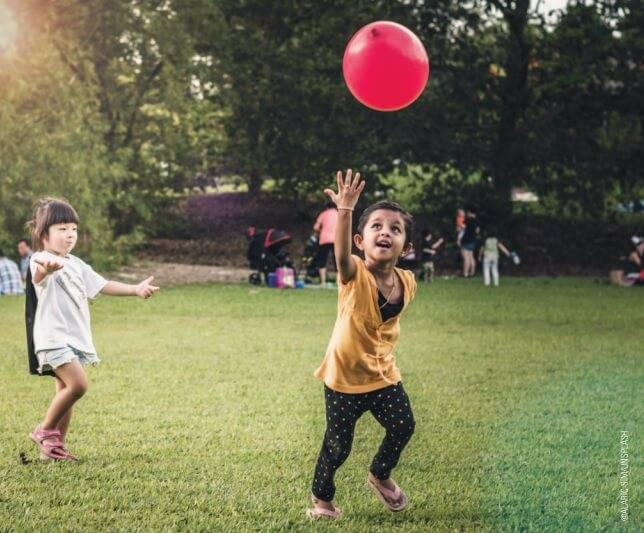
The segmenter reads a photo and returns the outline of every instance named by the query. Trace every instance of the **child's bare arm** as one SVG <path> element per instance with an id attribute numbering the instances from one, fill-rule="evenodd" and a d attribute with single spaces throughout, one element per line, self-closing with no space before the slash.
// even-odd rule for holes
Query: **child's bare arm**
<path id="1" fill-rule="evenodd" d="M 352 242 L 352 213 L 358 201 L 360 194 L 364 188 L 365 182 L 360 180 L 359 172 L 352 179 L 352 171 L 348 170 L 343 178 L 342 172 L 338 171 L 336 176 L 338 189 L 337 193 L 330 189 L 325 189 L 324 193 L 335 203 L 338 209 L 338 217 L 334 247 L 337 269 L 342 282 L 347 283 L 355 276 L 356 268 L 351 258 Z"/>
<path id="2" fill-rule="evenodd" d="M 101 291 L 102 294 L 113 296 L 137 296 L 144 299 L 150 298 L 153 294 L 159 290 L 159 287 L 150 284 L 154 279 L 152 276 L 136 285 L 123 283 L 115 281 L 108 281 Z"/>
<path id="3" fill-rule="evenodd" d="M 499 242 L 498 245 L 499 249 L 508 257 L 511 255 L 509 251 L 503 244 Z"/>

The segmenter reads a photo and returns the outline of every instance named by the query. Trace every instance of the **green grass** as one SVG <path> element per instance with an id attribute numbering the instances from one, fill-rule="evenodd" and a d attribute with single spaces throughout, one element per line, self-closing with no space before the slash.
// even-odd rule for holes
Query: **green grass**
<path id="1" fill-rule="evenodd" d="M 166 288 L 151 302 L 103 297 L 92 305 L 94 337 L 104 363 L 90 371 L 90 391 L 77 405 L 69 439 L 72 450 L 84 459 L 80 464 L 19 464 L 19 452 L 37 455 L 26 435 L 43 414 L 54 388 L 50 378 L 30 377 L 26 371 L 22 299 L 0 298 L 0 368 L 2 391 L 0 409 L 0 530 L 259 530 L 312 527 L 305 517 L 312 471 L 324 429 L 322 385 L 311 376 L 322 357 L 335 317 L 335 291 L 286 291 L 219 285 Z M 364 531 L 484 530 L 585 531 L 641 528 L 642 413 L 644 314 L 641 289 L 622 290 L 584 280 L 504 279 L 500 289 L 485 289 L 479 281 L 441 281 L 422 289 L 404 318 L 397 357 L 416 416 L 417 430 L 393 476 L 410 495 L 411 507 L 397 516 L 387 512 L 365 487 L 366 470 L 383 432 L 368 414 L 358 424 L 353 453 L 338 474 L 336 503 L 346 512 L 340 523 L 313 525 L 317 529 Z M 630 432 L 629 522 L 620 522 L 619 489 L 620 431 Z"/>

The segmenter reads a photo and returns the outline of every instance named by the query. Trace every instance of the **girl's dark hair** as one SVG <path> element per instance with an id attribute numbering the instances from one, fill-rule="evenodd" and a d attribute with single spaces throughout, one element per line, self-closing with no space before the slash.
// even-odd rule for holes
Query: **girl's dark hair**
<path id="1" fill-rule="evenodd" d="M 357 229 L 358 233 L 362 234 L 370 216 L 374 211 L 383 209 L 400 213 L 404 221 L 405 237 L 405 245 L 412 243 L 414 225 L 412 215 L 406 211 L 397 203 L 384 200 L 386 201 L 380 201 L 369 206 L 363 211 L 359 219 Z"/>
<path id="2" fill-rule="evenodd" d="M 43 240 L 48 235 L 48 231 L 50 227 L 56 224 L 70 223 L 79 224 L 79 218 L 75 210 L 68 202 L 63 199 L 59 199 L 47 197 L 37 201 L 34 210 L 33 219 L 27 222 L 26 226 L 31 233 L 33 249 L 39 250 L 43 248 Z"/>

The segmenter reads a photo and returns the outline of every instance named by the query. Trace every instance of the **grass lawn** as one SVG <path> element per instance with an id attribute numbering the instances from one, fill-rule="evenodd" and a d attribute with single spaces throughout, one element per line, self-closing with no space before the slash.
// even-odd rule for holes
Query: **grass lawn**
<path id="1" fill-rule="evenodd" d="M 205 530 L 332 529 L 356 531 L 499 530 L 567 531 L 641 530 L 642 428 L 644 339 L 644 291 L 618 289 L 587 280 L 503 279 L 500 289 L 485 289 L 479 280 L 442 281 L 421 289 L 403 319 L 397 358 L 416 417 L 416 432 L 393 475 L 411 498 L 410 508 L 401 514 L 389 514 L 365 487 L 368 466 L 383 434 L 380 426 L 367 413 L 358 424 L 353 452 L 337 476 L 336 502 L 346 514 L 340 522 L 310 525 L 305 516 L 313 467 L 324 430 L 323 386 L 311 376 L 322 357 L 335 319 L 335 291 L 282 291 L 227 285 L 167 287 L 151 301 L 102 297 L 92 305 L 94 338 L 103 363 L 89 370 L 90 390 L 76 408 L 69 440 L 71 450 L 83 459 L 79 464 L 19 463 L 20 451 L 35 459 L 37 451 L 26 435 L 41 418 L 54 389 L 52 380 L 27 375 L 22 298 L 0 298 L 0 451 L 0 530 Z M 629 432 L 628 522 L 620 521 L 620 432 Z"/>

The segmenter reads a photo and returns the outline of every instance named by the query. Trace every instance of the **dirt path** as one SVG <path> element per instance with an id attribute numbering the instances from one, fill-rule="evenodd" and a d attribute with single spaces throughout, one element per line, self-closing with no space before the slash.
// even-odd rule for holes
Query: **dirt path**
<path id="1" fill-rule="evenodd" d="M 162 285 L 171 285 L 191 283 L 244 283 L 248 281 L 248 276 L 252 271 L 246 268 L 200 265 L 189 265 L 177 263 L 144 261 L 124 267 L 110 276 L 114 279 L 133 284 L 150 276 L 155 276 L 155 283 Z"/>

